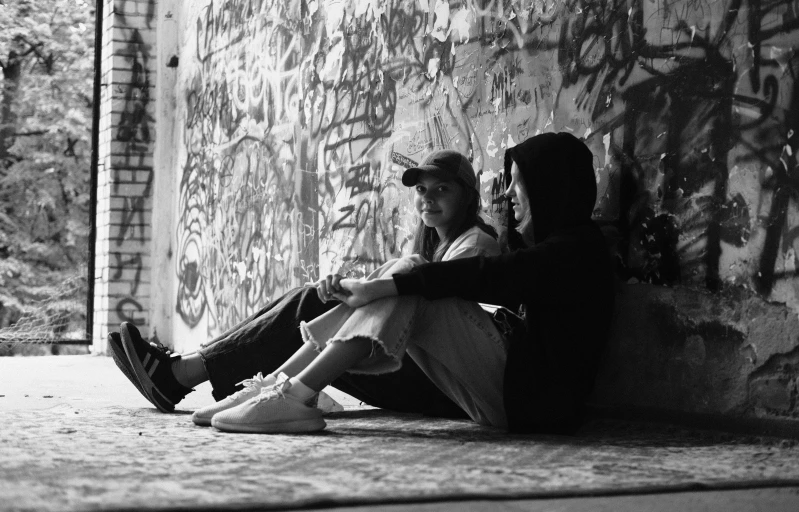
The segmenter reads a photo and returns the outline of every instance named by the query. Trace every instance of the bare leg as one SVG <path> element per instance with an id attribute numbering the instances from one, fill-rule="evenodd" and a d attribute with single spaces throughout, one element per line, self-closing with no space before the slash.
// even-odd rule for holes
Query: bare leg
<path id="1" fill-rule="evenodd" d="M 311 344 L 303 344 L 303 346 L 299 349 L 284 363 L 273 372 L 276 377 L 279 373 L 283 373 L 290 377 L 295 377 L 313 362 L 319 355 L 319 354 Z"/>
<path id="2" fill-rule="evenodd" d="M 300 372 L 296 375 L 296 379 L 315 391 L 320 391 L 360 361 L 369 356 L 372 351 L 372 341 L 365 338 L 359 338 L 344 342 L 328 344 L 323 351 Z M 312 344 L 306 344 L 295 356 L 304 350 L 309 350 L 315 354 L 317 354 Z"/>
<path id="3" fill-rule="evenodd" d="M 296 378 L 315 391 L 320 391 L 340 376 L 348 369 L 370 354 L 372 349 L 372 342 L 367 339 L 357 339 L 342 343 L 329 344 L 321 353 L 317 352 L 314 346 L 306 343 L 291 356 L 287 361 L 272 373 L 276 375 L 282 372 L 288 376 Z M 176 378 L 181 385 L 192 388 L 208 380 L 208 375 L 202 359 L 198 351 L 183 356 L 172 364 L 172 370 Z"/>

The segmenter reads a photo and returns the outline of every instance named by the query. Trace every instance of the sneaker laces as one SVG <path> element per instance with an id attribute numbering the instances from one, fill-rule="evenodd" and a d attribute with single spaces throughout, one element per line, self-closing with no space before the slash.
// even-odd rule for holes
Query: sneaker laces
<path id="1" fill-rule="evenodd" d="M 286 398 L 284 390 L 287 390 L 291 387 L 287 377 L 282 375 L 274 385 L 262 388 L 260 394 L 253 399 L 257 403 L 274 399 Z"/>
<path id="2" fill-rule="evenodd" d="M 167 358 L 171 357 L 176 354 L 169 348 L 157 341 L 144 340 L 155 350 L 156 356 L 160 358 Z"/>
<path id="3" fill-rule="evenodd" d="M 236 385 L 241 385 L 245 388 L 241 390 L 232 395 L 230 398 L 237 398 L 244 394 L 248 393 L 257 388 L 262 388 L 267 387 L 269 374 L 266 378 L 262 374 L 262 372 L 259 372 L 254 376 L 237 383 Z"/>
<path id="4" fill-rule="evenodd" d="M 259 395 L 251 399 L 258 403 L 265 401 L 280 399 L 285 399 L 291 396 L 291 399 L 297 401 L 310 408 L 317 408 L 317 405 L 320 393 L 315 393 L 305 400 L 300 400 L 296 397 L 292 395 L 287 395 L 286 393 L 291 387 L 287 378 L 284 380 L 280 380 L 271 386 L 267 386 L 262 389 Z"/>

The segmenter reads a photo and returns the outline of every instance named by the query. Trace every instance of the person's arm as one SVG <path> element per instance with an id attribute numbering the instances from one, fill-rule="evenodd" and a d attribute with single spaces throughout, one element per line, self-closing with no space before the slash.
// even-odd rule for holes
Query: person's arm
<path id="1" fill-rule="evenodd" d="M 443 261 L 481 256 L 495 256 L 501 254 L 500 250 L 495 251 L 478 246 L 467 246 L 465 247 L 460 247 L 447 254 L 447 258 Z"/>
<path id="2" fill-rule="evenodd" d="M 490 258 L 468 258 L 422 265 L 406 273 L 394 275 L 398 295 L 419 294 L 431 300 L 454 296 L 473 301 L 512 306 L 521 303 L 551 302 L 570 303 L 582 300 L 585 285 L 596 280 L 607 262 L 605 242 L 598 229 L 585 227 L 563 236 L 553 237 L 534 247 Z"/>
<path id="3" fill-rule="evenodd" d="M 341 291 L 333 294 L 332 296 L 343 303 L 353 308 L 357 308 L 376 300 L 387 297 L 399 295 L 393 277 L 386 277 L 369 280 L 365 279 L 343 279 L 338 283 Z"/>
<path id="4" fill-rule="evenodd" d="M 397 274 L 390 277 L 367 282 L 363 280 L 342 280 L 339 285 L 352 295 L 339 294 L 334 297 L 354 308 L 381 298 L 396 295 L 421 295 L 430 300 L 452 297 L 458 297 L 472 301 L 514 307 L 521 303 L 572 303 L 584 300 L 584 289 L 605 274 L 608 262 L 605 241 L 600 231 L 592 226 L 583 226 L 561 236 L 554 236 L 532 248 L 524 249 L 494 257 L 476 257 L 423 264 L 405 273 Z"/>
<path id="5" fill-rule="evenodd" d="M 487 258 L 479 257 L 424 264 L 405 273 L 372 280 L 360 279 L 342 279 L 337 284 L 341 291 L 337 293 L 332 293 L 332 297 L 354 308 L 360 307 L 373 301 L 390 296 L 418 294 L 432 300 L 452 296 L 456 296 L 469 300 L 505 305 L 521 303 L 519 284 L 523 285 L 530 280 L 521 275 L 512 280 L 514 287 L 509 290 L 498 270 L 507 271 L 510 267 L 507 262 L 509 254 L 498 258 Z M 509 258 L 515 260 L 520 258 Z"/>
<path id="6" fill-rule="evenodd" d="M 334 297 L 352 307 L 358 307 L 383 297 L 418 294 L 430 300 L 457 297 L 477 302 L 501 305 L 515 308 L 520 303 L 573 303 L 583 300 L 583 289 L 603 273 L 602 269 L 606 263 L 604 241 L 601 237 L 563 237 L 550 240 L 535 247 L 493 257 L 478 257 L 423 264 L 405 273 L 370 281 L 346 279 L 339 283 L 345 292 Z"/>
<path id="7" fill-rule="evenodd" d="M 345 277 L 339 274 L 328 274 L 327 276 L 320 279 L 316 282 L 310 282 L 305 284 L 316 287 L 318 298 L 324 303 L 330 300 L 340 300 L 339 297 L 347 295 L 351 292 L 343 288 L 339 284 Z M 400 262 L 400 258 L 394 258 L 387 261 L 368 275 L 362 280 L 374 280 L 379 278 L 395 268 L 395 264 Z M 421 264 L 426 263 L 426 260 L 420 256 L 416 255 L 411 257 L 402 258 L 408 265 L 413 264 Z"/>
<path id="8" fill-rule="evenodd" d="M 334 282 L 334 286 L 328 287 L 333 293 L 326 298 L 334 298 L 352 307 L 359 307 L 372 301 L 385 297 L 397 295 L 397 289 L 391 276 L 375 278 L 376 272 L 366 278 L 354 280 L 345 280 L 339 279 Z M 498 243 L 494 238 L 482 231 L 478 231 L 462 235 L 447 252 L 445 256 L 446 260 L 467 258 L 481 256 L 493 256 L 501 253 Z M 425 260 L 417 255 L 420 264 L 424 264 Z"/>

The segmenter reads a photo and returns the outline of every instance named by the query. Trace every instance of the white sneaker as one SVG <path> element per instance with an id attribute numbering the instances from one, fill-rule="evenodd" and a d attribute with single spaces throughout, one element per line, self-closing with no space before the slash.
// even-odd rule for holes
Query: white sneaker
<path id="1" fill-rule="evenodd" d="M 236 406 L 215 414 L 212 419 L 212 426 L 222 431 L 229 432 L 264 433 L 297 433 L 318 431 L 325 428 L 326 424 L 322 416 L 322 411 L 288 394 L 291 384 L 286 375 L 281 372 L 275 385 L 263 389 L 259 395 Z M 316 395 L 308 401 L 315 403 Z"/>
<path id="2" fill-rule="evenodd" d="M 213 416 L 218 413 L 236 406 L 243 403 L 259 394 L 261 390 L 267 387 L 272 386 L 276 383 L 276 378 L 269 373 L 265 378 L 260 371 L 258 374 L 237 384 L 238 385 L 244 385 L 243 389 L 231 395 L 216 403 L 197 410 L 192 414 L 192 421 L 199 426 L 211 426 Z"/>

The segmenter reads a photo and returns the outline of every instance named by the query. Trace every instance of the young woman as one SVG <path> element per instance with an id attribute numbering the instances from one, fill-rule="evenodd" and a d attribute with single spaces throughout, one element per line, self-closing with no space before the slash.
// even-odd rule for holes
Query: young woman
<path id="1" fill-rule="evenodd" d="M 275 372 L 278 384 L 264 388 L 259 395 L 213 416 L 212 424 L 221 430 L 237 432 L 293 432 L 318 430 L 326 426 L 320 412 L 307 404 L 311 396 L 345 372 L 383 373 L 396 369 L 405 351 L 443 392 L 477 422 L 524 432 L 569 433 L 579 425 L 581 410 L 593 384 L 601 350 L 608 337 L 614 299 L 614 283 L 611 263 L 601 231 L 591 219 L 596 193 L 592 154 L 586 145 L 568 133 L 538 135 L 505 152 L 505 171 L 511 182 L 506 193 L 512 205 L 513 219 L 524 247 L 503 255 L 426 263 L 407 262 L 367 279 L 343 279 L 330 275 L 318 288 L 323 299 L 335 298 L 344 304 L 301 326 L 305 345 Z M 502 305 L 521 312 L 517 325 L 495 324 L 481 310 L 468 307 L 476 301 Z M 347 315 L 336 314 L 337 308 L 346 308 Z"/>
<path id="2" fill-rule="evenodd" d="M 163 412 L 169 412 L 196 385 L 210 378 L 218 403 L 194 412 L 193 419 L 198 424 L 209 425 L 214 414 L 256 395 L 262 387 L 274 384 L 275 369 L 284 364 L 303 344 L 299 327 L 301 322 L 310 321 L 334 309 L 337 303 L 329 301 L 329 280 L 323 279 L 315 286 L 292 290 L 214 340 L 196 353 L 180 356 L 159 345 L 146 343 L 133 325 L 123 324 L 120 333 L 109 334 L 109 346 L 116 363 L 147 399 Z M 464 156 L 455 151 L 445 150 L 429 154 L 420 166 L 405 171 L 402 183 L 415 189 L 415 206 L 420 218 L 414 242 L 415 257 L 389 261 L 369 277 L 374 278 L 430 261 L 442 261 L 473 256 L 494 256 L 500 253 L 495 231 L 480 218 L 478 185 L 472 166 Z M 403 411 L 449 416 L 462 414 L 459 408 L 436 388 L 409 358 L 405 358 L 400 371 L 383 376 L 347 375 L 333 382 L 334 386 L 371 405 Z M 339 310 L 325 317 L 329 321 L 338 321 L 350 314 L 343 305 Z M 301 361 L 305 364 L 316 356 L 314 352 Z"/>

